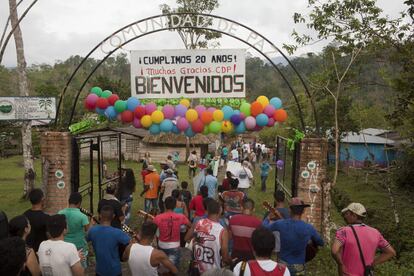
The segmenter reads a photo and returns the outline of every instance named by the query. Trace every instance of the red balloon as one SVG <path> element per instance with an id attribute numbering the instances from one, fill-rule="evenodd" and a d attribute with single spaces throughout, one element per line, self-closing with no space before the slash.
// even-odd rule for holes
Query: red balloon
<path id="1" fill-rule="evenodd" d="M 119 101 L 119 96 L 115 94 L 113 94 L 107 98 L 109 103 L 109 104 L 113 106 L 118 99 Z"/>
<path id="2" fill-rule="evenodd" d="M 125 123 L 132 122 L 134 118 L 134 114 L 133 112 L 129 110 L 126 110 L 121 113 L 121 121 Z"/>
<path id="3" fill-rule="evenodd" d="M 134 113 L 136 118 L 140 119 L 145 115 L 146 115 L 145 107 L 143 106 L 139 106 L 135 108 Z"/>
<path id="4" fill-rule="evenodd" d="M 106 109 L 109 105 L 109 103 L 107 99 L 105 98 L 99 98 L 96 103 L 96 106 L 101 109 Z"/>
<path id="5" fill-rule="evenodd" d="M 208 124 L 213 121 L 213 113 L 209 111 L 204 111 L 203 113 L 202 111 L 201 117 L 201 121 L 205 124 L 207 125 Z"/>
<path id="6" fill-rule="evenodd" d="M 200 120 L 202 119 L 198 119 L 194 121 L 191 124 L 192 129 L 195 133 L 199 133 L 203 132 L 204 129 L 204 125 L 202 121 Z"/>
<path id="7" fill-rule="evenodd" d="M 87 102 L 85 98 L 84 105 L 84 107 L 89 110 L 91 111 L 95 109 L 95 105 L 93 105 Z"/>
<path id="8" fill-rule="evenodd" d="M 287 118 L 287 112 L 283 109 L 279 109 L 277 110 L 276 110 L 273 116 L 274 120 L 278 122 L 284 122 Z"/>
<path id="9" fill-rule="evenodd" d="M 262 104 L 256 101 L 254 101 L 251 105 L 251 115 L 255 117 L 264 111 L 262 110 L 264 109 Z"/>

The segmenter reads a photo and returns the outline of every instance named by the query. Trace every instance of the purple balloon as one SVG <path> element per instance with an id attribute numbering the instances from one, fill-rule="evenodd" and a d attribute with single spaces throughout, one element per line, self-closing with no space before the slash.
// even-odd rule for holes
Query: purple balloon
<path id="1" fill-rule="evenodd" d="M 140 121 L 141 120 L 137 118 L 135 117 L 134 116 L 133 125 L 135 128 L 141 128 L 142 126 Z"/>
<path id="2" fill-rule="evenodd" d="M 217 109 L 213 107 L 209 107 L 208 109 L 207 107 L 207 111 L 211 112 L 212 113 Z"/>
<path id="3" fill-rule="evenodd" d="M 182 117 L 177 120 L 177 127 L 180 131 L 184 131 L 189 127 L 189 123 L 186 118 L 185 118 Z"/>
<path id="4" fill-rule="evenodd" d="M 95 107 L 96 103 L 99 98 L 100 97 L 95 94 L 90 94 L 86 97 L 86 101 L 89 106 L 91 106 Z"/>
<path id="5" fill-rule="evenodd" d="M 278 160 L 276 163 L 277 168 L 279 169 L 283 169 L 284 165 L 284 161 L 282 160 Z"/>
<path id="6" fill-rule="evenodd" d="M 145 108 L 146 114 L 150 115 L 155 111 L 157 110 L 157 105 L 155 103 L 151 102 L 147 104 L 146 103 Z"/>
<path id="7" fill-rule="evenodd" d="M 272 117 L 275 111 L 275 107 L 274 109 L 273 105 L 270 104 L 268 105 L 264 108 L 263 113 L 267 115 L 268 117 Z"/>
<path id="8" fill-rule="evenodd" d="M 253 130 L 256 126 L 256 121 L 254 117 L 250 116 L 249 116 L 244 120 L 246 127 L 246 129 L 251 130 Z"/>
<path id="9" fill-rule="evenodd" d="M 242 120 L 241 116 L 237 114 L 235 114 L 231 116 L 230 121 L 235 125 L 241 124 L 240 123 Z"/>
<path id="10" fill-rule="evenodd" d="M 187 111 L 187 107 L 181 104 L 179 104 L 175 106 L 175 115 L 181 117 L 185 117 L 186 111 Z"/>
<path id="11" fill-rule="evenodd" d="M 274 126 L 275 122 L 273 118 L 269 118 L 267 126 L 270 127 Z"/>
<path id="12" fill-rule="evenodd" d="M 165 105 L 162 109 L 162 111 L 164 115 L 165 119 L 173 119 L 175 114 L 175 110 L 173 106 L 171 105 Z"/>
<path id="13" fill-rule="evenodd" d="M 207 108 L 202 105 L 198 105 L 194 108 L 197 112 L 199 117 L 201 117 L 201 114 L 208 109 L 205 109 Z"/>

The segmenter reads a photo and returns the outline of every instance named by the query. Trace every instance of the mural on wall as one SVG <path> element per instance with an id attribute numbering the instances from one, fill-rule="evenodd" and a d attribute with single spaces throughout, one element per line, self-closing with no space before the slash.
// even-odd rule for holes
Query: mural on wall
<path id="1" fill-rule="evenodd" d="M 310 207 L 310 211 L 307 216 L 307 219 L 308 223 L 314 223 L 313 219 L 315 206 L 315 202 L 318 194 L 320 192 L 321 188 L 318 184 L 318 182 L 320 166 L 316 161 L 309 161 L 305 169 L 301 172 L 301 177 L 305 179 L 305 184 L 308 188 L 308 194 Z"/>

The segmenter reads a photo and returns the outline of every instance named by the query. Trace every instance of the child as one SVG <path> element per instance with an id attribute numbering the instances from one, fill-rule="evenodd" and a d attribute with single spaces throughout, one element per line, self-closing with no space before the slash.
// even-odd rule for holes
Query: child
<path id="1" fill-rule="evenodd" d="M 187 190 L 188 188 L 188 182 L 184 181 L 182 181 L 181 184 L 181 188 L 182 188 L 180 192 L 181 198 L 181 202 L 182 200 L 185 204 L 187 208 L 188 211 L 189 209 L 189 204 L 192 198 L 192 196 L 191 192 Z"/>
<path id="2" fill-rule="evenodd" d="M 261 173 L 261 190 L 264 192 L 266 192 L 266 183 L 269 173 L 270 170 L 272 169 L 268 162 L 265 160 L 264 160 L 260 167 Z"/>

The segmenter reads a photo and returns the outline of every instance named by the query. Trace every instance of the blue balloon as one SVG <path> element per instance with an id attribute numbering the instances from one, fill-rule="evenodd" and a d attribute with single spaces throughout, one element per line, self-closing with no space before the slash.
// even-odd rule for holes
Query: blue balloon
<path id="1" fill-rule="evenodd" d="M 244 121 L 241 121 L 235 128 L 235 133 L 240 134 L 246 132 L 246 129 Z"/>
<path id="2" fill-rule="evenodd" d="M 269 119 L 267 115 L 263 113 L 262 113 L 256 116 L 256 124 L 261 127 L 263 127 L 267 125 Z"/>
<path id="3" fill-rule="evenodd" d="M 195 136 L 195 133 L 193 131 L 191 127 L 190 127 L 186 129 L 185 134 L 187 137 L 191 137 Z"/>
<path id="4" fill-rule="evenodd" d="M 131 98 L 128 98 L 127 103 L 127 109 L 133 112 L 134 112 L 135 108 L 140 104 L 140 102 L 137 98 L 133 97 L 129 97 Z"/>
<path id="5" fill-rule="evenodd" d="M 280 98 L 276 97 L 272 97 L 274 98 L 271 98 L 269 103 L 276 109 L 280 109 L 282 106 L 282 100 L 281 102 Z"/>
<path id="6" fill-rule="evenodd" d="M 97 108 L 95 109 L 96 113 L 98 113 L 100 115 L 105 115 L 105 110 L 107 109 L 103 109 Z"/>
<path id="7" fill-rule="evenodd" d="M 116 120 L 117 116 L 117 113 L 114 107 L 112 106 L 108 106 L 105 110 L 105 112 L 104 113 L 107 118 L 111 120 Z"/>
<path id="8" fill-rule="evenodd" d="M 151 134 L 156 135 L 160 133 L 161 129 L 160 131 L 160 125 L 158 124 L 152 124 L 149 128 L 150 135 Z"/>
<path id="9" fill-rule="evenodd" d="M 173 124 L 173 128 L 172 128 L 171 132 L 175 134 L 179 134 L 180 132 L 180 131 L 175 124 Z"/>
<path id="10" fill-rule="evenodd" d="M 173 124 L 171 120 L 167 119 L 166 119 L 162 121 L 160 125 L 160 130 L 163 132 L 167 132 L 167 133 L 172 131 L 173 127 Z"/>
<path id="11" fill-rule="evenodd" d="M 233 110 L 233 115 L 240 115 L 241 111 L 240 113 L 240 110 Z"/>
<path id="12" fill-rule="evenodd" d="M 222 111 L 224 115 L 224 120 L 230 120 L 231 116 L 233 115 L 234 111 L 232 107 L 226 105 L 222 107 Z"/>

